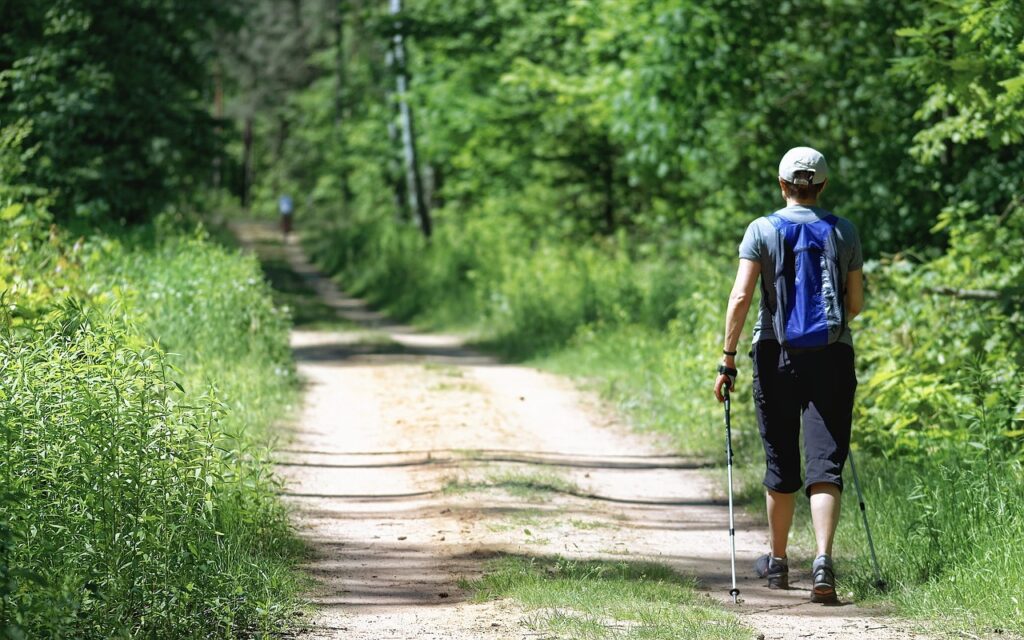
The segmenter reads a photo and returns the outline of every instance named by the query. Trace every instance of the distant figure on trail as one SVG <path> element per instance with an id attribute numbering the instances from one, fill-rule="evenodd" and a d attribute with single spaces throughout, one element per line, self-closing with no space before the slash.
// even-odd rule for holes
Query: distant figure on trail
<path id="1" fill-rule="evenodd" d="M 730 393 L 735 390 L 737 347 L 758 279 L 761 285 L 761 304 L 753 333 L 752 362 L 752 393 L 766 460 L 764 480 L 771 549 L 754 563 L 758 577 L 767 578 L 769 588 L 788 588 L 787 541 L 794 513 L 797 492 L 802 486 L 809 498 L 817 551 L 812 566 L 812 602 L 830 603 L 837 601 L 832 555 L 833 540 L 840 513 L 843 468 L 848 457 L 856 385 L 853 342 L 848 323 L 863 309 L 862 250 L 857 230 L 851 222 L 817 206 L 818 199 L 828 182 L 828 166 L 822 153 L 808 147 L 797 147 L 786 153 L 779 164 L 778 181 L 786 207 L 750 223 L 740 244 L 738 273 L 728 301 L 722 364 L 713 389 L 716 397 L 722 403 L 724 385 Z M 802 483 L 799 438 L 802 416 L 806 478 Z"/>
<path id="2" fill-rule="evenodd" d="M 290 195 L 282 194 L 278 200 L 278 205 L 280 216 L 281 230 L 285 241 L 287 241 L 292 230 L 293 226 L 293 220 L 294 204 Z"/>

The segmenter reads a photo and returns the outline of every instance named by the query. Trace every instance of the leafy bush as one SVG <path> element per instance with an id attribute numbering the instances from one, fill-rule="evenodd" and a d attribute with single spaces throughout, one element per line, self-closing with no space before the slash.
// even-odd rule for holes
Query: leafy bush
<path id="1" fill-rule="evenodd" d="M 294 606 L 295 582 L 289 566 L 296 549 L 269 465 L 264 428 L 294 396 L 294 380 L 286 348 L 287 318 L 273 308 L 255 262 L 203 240 L 172 235 L 149 246 L 107 237 L 65 245 L 57 230 L 49 231 L 8 211 L 7 228 L 23 228 L 18 261 L 2 275 L 6 306 L 0 322 L 0 472 L 4 489 L 0 505 L 0 542 L 4 547 L 0 593 L 5 637 L 210 637 L 271 631 L 286 618 Z"/>
<path id="2" fill-rule="evenodd" d="M 634 253 L 654 250 L 650 245 L 635 247 L 623 234 L 592 245 L 572 245 L 531 233 L 513 219 L 472 219 L 440 226 L 428 247 L 414 229 L 369 217 L 323 227 L 308 238 L 312 252 L 327 270 L 342 274 L 349 288 L 383 305 L 400 317 L 420 316 L 428 321 L 457 321 L 468 316 L 479 318 L 487 328 L 485 338 L 494 347 L 509 357 L 527 357 L 564 344 L 582 326 L 613 326 L 633 322 L 662 328 L 680 312 L 678 297 L 690 291 L 686 282 L 700 282 L 701 277 L 724 278 L 718 264 L 674 248 L 660 261 L 634 259 Z"/>
<path id="3" fill-rule="evenodd" d="M 971 218 L 969 206 L 945 210 L 936 228 L 950 232 L 950 247 L 942 257 L 923 264 L 904 258 L 892 259 L 869 272 L 869 305 L 864 318 L 864 329 L 858 333 L 859 360 L 866 382 L 860 390 L 863 417 L 858 426 L 864 443 L 878 451 L 917 457 L 944 455 L 959 456 L 966 446 L 1003 451 L 1011 455 L 1024 451 L 1024 317 L 1020 286 L 1022 267 L 1018 258 L 1024 250 L 1024 210 L 1017 207 L 1000 220 Z"/>

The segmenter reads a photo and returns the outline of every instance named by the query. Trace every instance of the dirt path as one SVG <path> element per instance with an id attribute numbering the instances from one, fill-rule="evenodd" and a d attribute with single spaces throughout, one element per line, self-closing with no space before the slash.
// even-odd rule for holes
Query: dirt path
<path id="1" fill-rule="evenodd" d="M 391 322 L 340 292 L 310 265 L 294 243 L 284 250 L 289 263 L 328 304 L 357 328 L 343 331 L 295 331 L 291 339 L 300 374 L 308 384 L 304 407 L 280 463 L 300 534 L 314 552 L 306 568 L 318 585 L 312 599 L 320 611 L 305 637 L 358 639 L 503 638 L 537 637 L 523 624 L 527 615 L 511 602 L 471 603 L 457 580 L 480 577 L 485 559 L 501 554 L 657 561 L 698 577 L 704 590 L 741 615 L 744 622 L 765 638 L 921 638 L 905 624 L 855 606 L 825 607 L 808 603 L 808 572 L 796 571 L 793 591 L 768 591 L 748 570 L 767 543 L 764 527 L 741 518 L 737 525 L 737 550 L 744 604 L 734 608 L 729 597 L 729 556 L 726 508 L 701 462 L 672 455 L 655 437 L 630 432 L 594 399 L 560 378 L 528 368 L 501 364 L 464 348 L 456 337 L 422 334 Z M 248 241 L 270 232 L 267 227 L 241 224 L 235 231 Z M 545 491 L 522 494 L 523 485 L 541 486 Z"/>

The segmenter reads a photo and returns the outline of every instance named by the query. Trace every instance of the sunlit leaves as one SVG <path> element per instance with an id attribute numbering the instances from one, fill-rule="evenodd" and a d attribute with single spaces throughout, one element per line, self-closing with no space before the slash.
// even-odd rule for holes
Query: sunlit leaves
<path id="1" fill-rule="evenodd" d="M 936 161 L 945 153 L 947 144 L 964 145 L 975 140 L 986 141 L 991 148 L 1020 144 L 1024 138 L 1024 9 L 1018 0 L 979 1 L 975 0 L 957 0 L 953 2 L 929 2 L 921 24 L 901 29 L 898 34 L 912 43 L 914 54 L 899 60 L 899 68 L 927 89 L 928 96 L 916 116 L 930 125 L 915 136 L 915 153 L 924 161 Z"/>

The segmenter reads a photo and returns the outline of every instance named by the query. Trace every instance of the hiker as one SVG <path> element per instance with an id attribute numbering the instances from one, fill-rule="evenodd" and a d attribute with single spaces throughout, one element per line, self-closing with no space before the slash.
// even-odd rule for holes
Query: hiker
<path id="1" fill-rule="evenodd" d="M 294 208 L 293 201 L 290 195 L 284 194 L 278 198 L 278 206 L 280 215 L 281 229 L 285 241 L 287 241 L 292 230 L 293 222 L 293 214 Z"/>
<path id="2" fill-rule="evenodd" d="M 735 391 L 737 346 L 759 277 L 761 285 L 761 304 L 753 332 L 752 385 L 755 411 L 765 453 L 766 469 L 764 479 L 771 549 L 754 563 L 758 577 L 767 578 L 769 588 L 788 588 L 787 544 L 798 491 L 802 486 L 809 499 L 817 550 L 812 566 L 812 601 L 828 603 L 837 601 L 832 556 L 833 539 L 839 516 L 843 484 L 841 472 L 848 457 L 856 380 L 852 337 L 848 323 L 863 309 L 862 250 L 855 225 L 816 205 L 829 180 L 825 156 L 808 146 L 789 149 L 779 164 L 778 181 L 786 206 L 749 224 L 739 247 L 739 269 L 728 301 L 722 362 L 713 392 L 722 403 L 724 384 L 730 393 Z M 806 479 L 801 481 L 799 433 L 803 421 Z"/>

